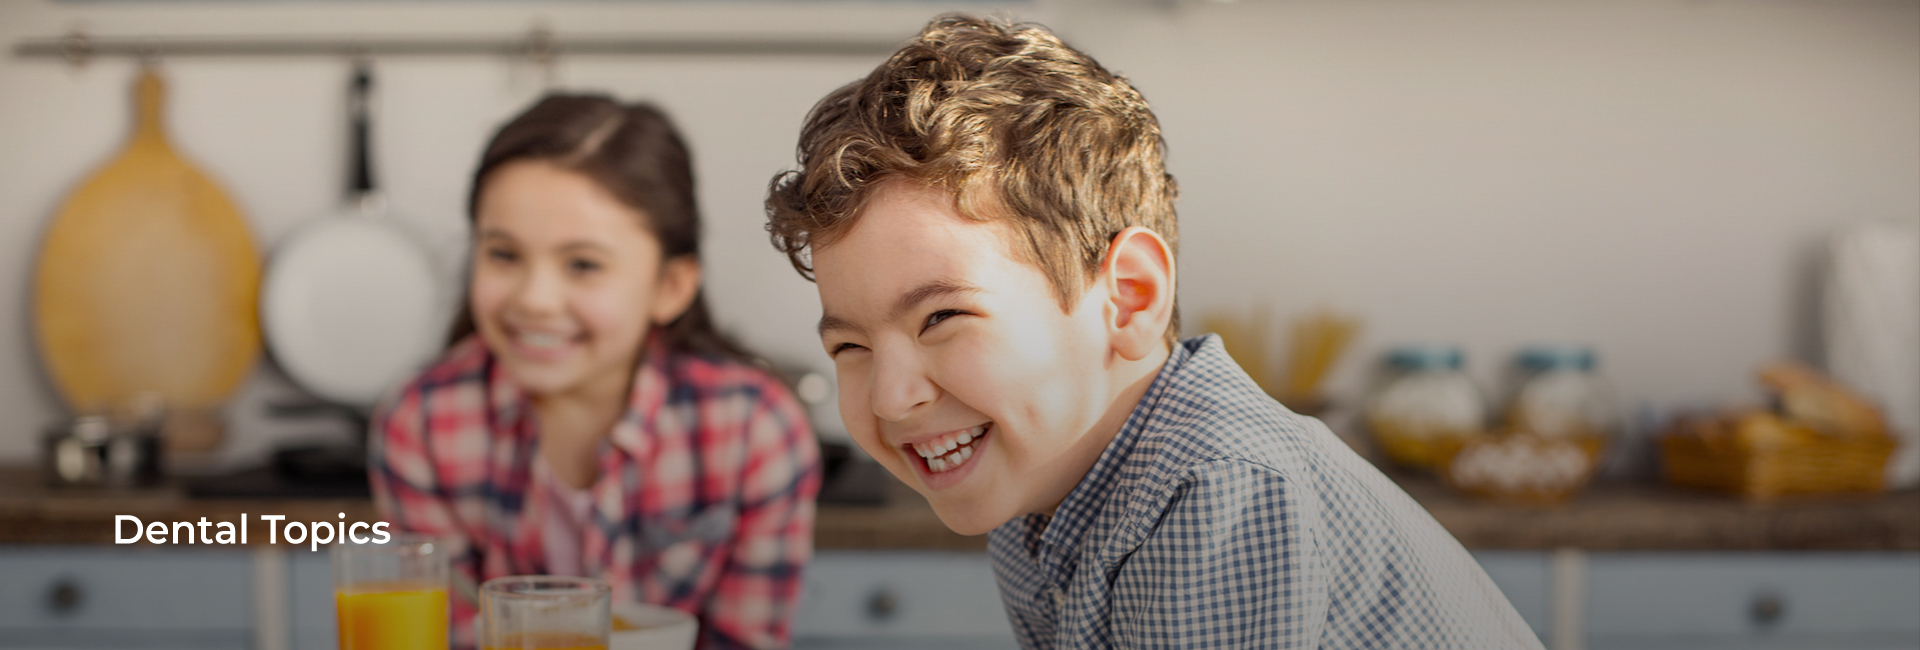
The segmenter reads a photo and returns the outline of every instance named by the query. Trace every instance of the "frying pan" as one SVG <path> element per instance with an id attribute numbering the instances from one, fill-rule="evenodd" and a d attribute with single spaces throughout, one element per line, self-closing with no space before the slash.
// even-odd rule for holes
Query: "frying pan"
<path id="1" fill-rule="evenodd" d="M 295 383 L 322 400 L 366 412 L 387 392 L 431 360 L 438 348 L 444 290 L 431 255 L 417 237 L 386 211 L 374 182 L 369 153 L 371 70 L 365 61 L 356 64 L 349 92 L 350 138 L 350 187 L 344 208 L 317 219 L 290 234 L 270 258 L 260 297 L 261 321 L 270 354 Z"/>

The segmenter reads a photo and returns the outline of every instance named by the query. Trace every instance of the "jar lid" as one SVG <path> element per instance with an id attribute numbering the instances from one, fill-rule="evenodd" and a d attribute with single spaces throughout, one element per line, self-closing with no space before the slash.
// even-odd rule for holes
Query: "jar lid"
<path id="1" fill-rule="evenodd" d="M 1538 372 L 1553 370 L 1565 370 L 1592 371 L 1596 364 L 1595 355 L 1591 348 L 1581 345 L 1537 345 L 1522 349 L 1517 356 L 1517 363 L 1526 370 Z"/>
<path id="2" fill-rule="evenodd" d="M 1393 367 L 1404 370 L 1459 370 L 1463 364 L 1464 356 L 1459 346 L 1441 344 L 1405 345 L 1392 348 L 1388 354 L 1388 363 Z"/>

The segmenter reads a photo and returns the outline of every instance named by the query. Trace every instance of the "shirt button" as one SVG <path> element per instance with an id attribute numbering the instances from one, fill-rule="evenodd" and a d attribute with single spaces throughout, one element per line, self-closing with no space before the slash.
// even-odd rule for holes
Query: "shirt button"
<path id="1" fill-rule="evenodd" d="M 1064 607 L 1066 603 L 1066 596 L 1061 590 L 1057 589 L 1049 590 L 1049 594 L 1053 602 L 1056 607 Z"/>

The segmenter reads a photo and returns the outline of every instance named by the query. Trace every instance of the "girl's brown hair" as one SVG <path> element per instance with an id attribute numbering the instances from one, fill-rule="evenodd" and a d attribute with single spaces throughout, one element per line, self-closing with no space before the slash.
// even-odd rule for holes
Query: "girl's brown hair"
<path id="1" fill-rule="evenodd" d="M 527 160 L 545 161 L 582 174 L 646 217 L 642 225 L 661 243 L 663 260 L 699 255 L 700 224 L 690 153 L 666 114 L 646 103 L 621 104 L 603 95 L 554 95 L 549 95 L 499 129 L 489 143 L 473 176 L 468 203 L 469 223 L 477 219 L 479 196 L 491 173 L 506 163 Z M 706 306 L 702 290 L 679 317 L 661 328 L 668 347 L 676 351 L 752 361 L 756 358 L 743 347 L 717 330 Z M 469 297 L 464 299 L 449 335 L 449 346 L 476 332 Z"/>

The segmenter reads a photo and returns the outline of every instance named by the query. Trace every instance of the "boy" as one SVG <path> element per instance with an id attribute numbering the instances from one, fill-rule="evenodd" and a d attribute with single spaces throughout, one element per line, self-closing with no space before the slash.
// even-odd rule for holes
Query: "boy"
<path id="1" fill-rule="evenodd" d="M 1413 501 L 1314 420 L 1292 414 L 1264 395 L 1225 353 L 1217 337 L 1176 341 L 1174 181 L 1164 171 L 1159 126 L 1145 101 L 1130 85 L 1038 26 L 1007 26 L 960 15 L 939 18 L 875 72 L 823 98 L 807 119 L 799 142 L 800 168 L 775 178 L 767 204 L 773 241 L 821 292 L 820 337 L 840 376 L 840 409 L 853 439 L 895 475 L 926 496 L 944 523 L 961 534 L 988 533 L 996 576 L 1018 640 L 1027 648 L 1189 647 L 1540 648 L 1538 641 L 1463 548 Z"/>

